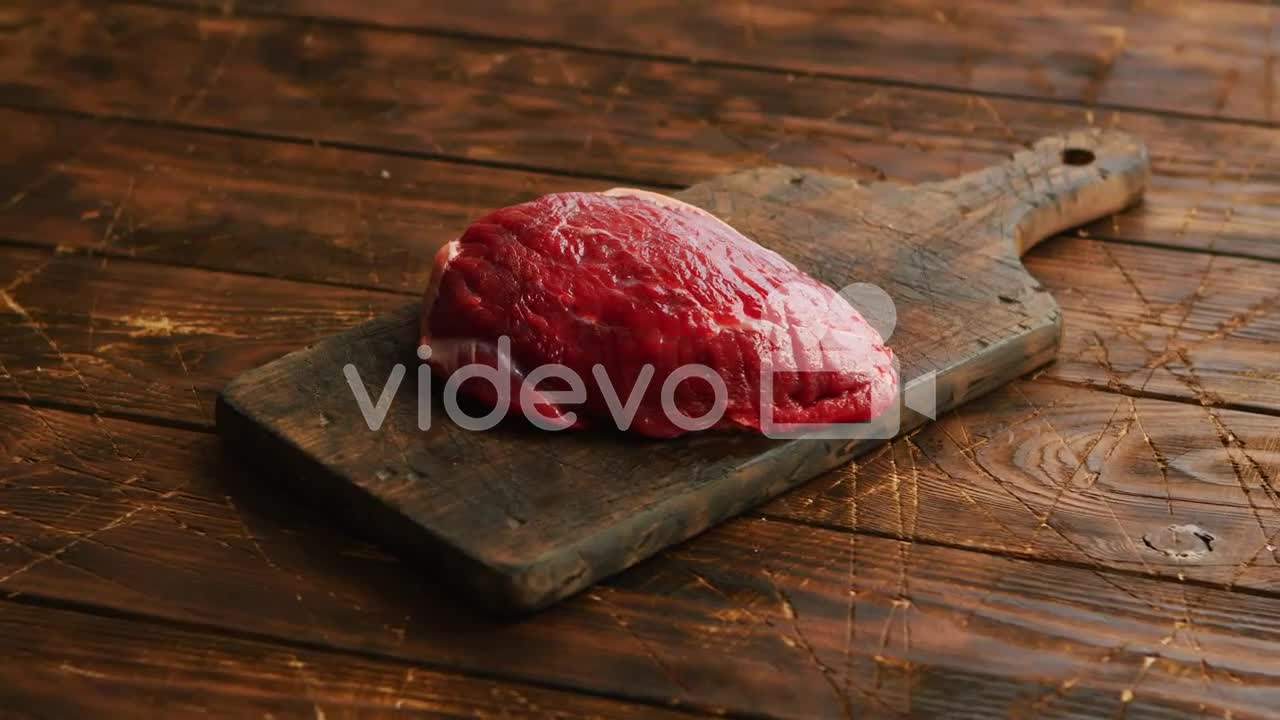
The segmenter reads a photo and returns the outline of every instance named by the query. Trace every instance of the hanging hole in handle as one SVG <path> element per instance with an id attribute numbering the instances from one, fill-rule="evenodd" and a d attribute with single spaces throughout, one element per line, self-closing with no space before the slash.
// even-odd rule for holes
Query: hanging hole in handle
<path id="1" fill-rule="evenodd" d="M 1076 148 L 1068 147 L 1062 151 L 1061 158 L 1064 163 L 1068 165 L 1079 166 L 1090 165 L 1095 159 L 1095 155 L 1091 150 L 1080 148 Z"/>

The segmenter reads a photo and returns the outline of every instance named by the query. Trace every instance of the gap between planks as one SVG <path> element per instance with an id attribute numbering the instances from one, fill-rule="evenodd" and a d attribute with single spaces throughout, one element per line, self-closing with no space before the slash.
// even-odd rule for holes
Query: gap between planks
<path id="1" fill-rule="evenodd" d="M 1211 114 L 1162 109 L 1119 103 L 1050 98 L 1023 93 L 968 89 L 950 85 L 894 79 L 875 75 L 834 73 L 787 66 L 691 58 L 677 55 L 630 50 L 597 48 L 571 43 L 421 26 L 401 27 L 374 22 L 267 10 L 247 10 L 231 5 L 231 16 L 269 20 L 303 22 L 323 26 L 491 43 L 506 43 L 519 46 L 687 66 L 821 79 L 849 83 L 863 83 L 889 87 L 940 92 L 955 95 L 1033 102 L 1045 105 L 1136 113 L 1182 120 L 1209 121 L 1252 127 L 1275 128 L 1279 123 L 1258 119 L 1216 116 Z M 119 0 L 119 4 L 179 11 L 199 15 L 207 14 L 207 8 L 186 3 L 161 0 Z"/>
<path id="2" fill-rule="evenodd" d="M 1280 264 L 1280 258 L 1267 256 L 1246 252 L 1218 249 L 1212 246 L 1201 248 L 1157 242 L 1127 236 L 1082 234 L 1081 237 L 1102 242 L 1163 250 L 1167 250 L 1232 258 L 1260 262 Z M 1063 234 L 1071 234 L 1070 230 Z"/>
<path id="3" fill-rule="evenodd" d="M 1280 417 L 1280 409 L 1263 408 L 1243 405 L 1229 402 L 1216 402 L 1209 404 L 1202 402 L 1200 398 L 1193 396 L 1182 396 L 1154 391 L 1121 386 L 1103 385 L 1088 382 L 1049 377 L 1041 377 L 1038 370 L 1029 375 L 1032 381 L 1042 383 L 1114 394 L 1141 399 L 1148 399 L 1202 407 L 1206 407 L 1263 416 Z"/>

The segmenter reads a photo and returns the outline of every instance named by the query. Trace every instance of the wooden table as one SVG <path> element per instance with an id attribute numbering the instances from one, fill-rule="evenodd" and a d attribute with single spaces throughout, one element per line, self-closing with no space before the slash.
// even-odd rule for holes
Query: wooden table
<path id="1" fill-rule="evenodd" d="M 126 716 L 380 717 L 421 710 L 455 715 L 668 716 L 1276 716 L 1280 709 L 1280 140 L 1275 123 L 1280 16 L 1263 2 L 899 3 L 843 8 L 832 2 L 276 0 L 1 0 L 0 13 L 0 517 L 0 715 L 41 717 Z M 433 578 L 408 568 L 276 490 L 270 472 L 226 458 L 212 429 L 213 396 L 232 375 L 399 305 L 423 287 L 433 250 L 482 210 L 554 191 L 628 185 L 670 190 L 734 169 L 784 162 L 867 179 L 929 181 L 989 164 L 1036 137 L 1079 125 L 1116 126 L 1146 139 L 1156 168 L 1146 205 L 1037 247 L 1027 264 L 1064 306 L 1066 337 L 1057 363 L 831 474 L 524 622 L 492 622 L 439 595 Z"/>

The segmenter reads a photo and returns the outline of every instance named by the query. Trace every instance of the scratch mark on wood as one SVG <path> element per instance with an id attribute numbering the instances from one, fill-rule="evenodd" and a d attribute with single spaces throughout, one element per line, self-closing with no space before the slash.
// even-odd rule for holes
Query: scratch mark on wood
<path id="1" fill-rule="evenodd" d="M 1078 542 L 1051 523 L 1046 523 L 1046 527 L 1075 550 L 1083 558 L 1092 565 L 1087 569 L 1102 581 L 1135 600 L 1157 612 L 1161 611 L 1160 607 L 1120 584 L 1101 569 L 1106 566 Z M 1041 515 L 1028 503 L 989 469 L 979 461 L 971 451 L 965 451 L 959 441 L 943 427 L 939 425 L 940 430 L 972 465 L 976 469 L 1017 502 L 1039 523 Z M 1056 554 L 1042 549 L 1041 557 L 1056 558 Z"/>
<path id="2" fill-rule="evenodd" d="M 784 617 L 790 622 L 795 645 L 804 652 L 810 661 L 834 692 L 837 700 L 841 705 L 843 717 L 850 720 L 854 717 L 851 700 L 842 684 L 837 681 L 833 670 L 819 658 L 815 649 L 804 633 L 800 626 L 798 613 L 788 594 L 782 590 L 772 570 L 766 568 L 761 571 L 769 581 Z"/>
<path id="3" fill-rule="evenodd" d="M 1172 360 L 1179 359 L 1187 351 L 1207 345 L 1222 339 L 1263 317 L 1280 306 L 1280 292 L 1262 299 L 1247 308 L 1236 313 L 1221 323 L 1205 336 L 1174 350 L 1168 350 L 1151 359 L 1143 366 L 1148 369 L 1164 367 Z"/>
<path id="4" fill-rule="evenodd" d="M 326 713 L 316 698 L 316 690 L 320 685 L 317 681 L 307 670 L 307 664 L 294 654 L 290 654 L 285 662 L 289 667 L 293 669 L 297 677 L 301 681 L 304 695 L 308 701 L 312 703 L 315 720 L 326 720 Z"/>
<path id="5" fill-rule="evenodd" d="M 1007 123 L 992 103 L 984 97 L 978 96 L 974 99 L 988 114 L 1000 129 L 1006 138 L 1011 141 L 1018 144 L 1022 144 L 1022 142 Z"/>
<path id="6" fill-rule="evenodd" d="M 40 323 L 6 290 L 0 290 L 0 300 L 21 318 L 25 326 L 34 332 L 72 373 L 77 380 L 94 409 L 94 419 L 101 427 L 104 435 L 109 441 L 117 457 L 125 458 L 116 439 L 109 429 L 102 422 L 102 409 L 88 382 L 79 369 L 61 349 L 58 344 L 48 333 L 44 325 Z"/>
<path id="7" fill-rule="evenodd" d="M 849 526 L 854 531 L 848 533 L 846 580 L 846 593 L 847 597 L 845 639 L 843 658 L 844 681 L 843 686 L 846 696 L 853 683 L 853 648 L 856 641 L 857 611 L 859 591 L 857 585 L 857 562 L 858 494 L 858 474 L 861 467 L 853 461 L 841 475 L 849 475 L 850 489 L 848 506 L 849 512 Z"/>
<path id="8" fill-rule="evenodd" d="M 930 460 L 934 467 L 940 471 L 952 482 L 952 486 L 968 504 L 972 505 L 975 509 L 996 526 L 1000 528 L 1004 535 L 1022 545 L 1021 552 L 1030 555 L 1034 554 L 1034 548 L 1028 539 L 1022 538 L 1010 527 L 996 516 L 985 503 L 978 502 L 964 487 L 965 481 L 946 470 L 938 461 L 912 440 L 906 441 L 912 443 L 921 454 Z"/>
<path id="9" fill-rule="evenodd" d="M 125 193 L 122 199 L 118 202 L 111 218 L 99 244 L 99 249 L 106 249 L 111 243 L 113 239 L 113 233 L 119 222 L 122 215 L 132 200 L 136 185 L 136 176 L 131 176 Z"/>
<path id="10" fill-rule="evenodd" d="M 72 540 L 49 553 L 42 553 L 35 559 L 12 571 L 0 578 L 0 584 L 6 583 L 42 564 L 51 560 L 56 560 L 62 555 L 81 543 L 91 539 L 100 534 L 119 527 L 144 510 L 150 509 L 148 505 L 137 505 L 96 530 L 77 536 Z"/>
<path id="11" fill-rule="evenodd" d="M 612 592 L 611 588 L 601 588 L 597 591 L 587 592 L 586 597 L 604 605 L 607 613 L 614 621 L 637 645 L 649 659 L 673 685 L 687 695 L 691 694 L 691 690 L 668 663 L 654 650 L 653 646 L 634 630 L 630 624 L 622 615 L 616 605 L 604 597 L 604 592 Z"/>
<path id="12" fill-rule="evenodd" d="M 208 79 L 193 95 L 187 104 L 175 113 L 174 119 L 182 119 L 202 104 L 210 91 L 220 80 L 230 59 L 240 44 L 247 30 L 247 23 L 242 20 L 238 24 L 234 33 L 225 50 L 209 75 Z"/>
<path id="13" fill-rule="evenodd" d="M 1126 715 L 1129 706 L 1135 698 L 1135 692 L 1138 686 L 1146 676 L 1149 670 L 1156 660 L 1156 656 L 1152 655 L 1145 656 L 1137 673 L 1131 681 L 1120 693 L 1120 706 L 1117 714 L 1118 718 L 1123 719 Z"/>
<path id="14" fill-rule="evenodd" d="M 1167 503 L 1170 520 L 1175 518 L 1170 477 L 1169 476 L 1169 462 L 1166 455 L 1158 449 L 1143 424 L 1134 398 L 1128 397 L 1132 417 L 1136 426 L 1142 434 L 1144 442 L 1156 464 L 1161 477 Z"/>
<path id="15" fill-rule="evenodd" d="M 1147 298 L 1137 283 L 1128 271 L 1119 261 L 1108 244 L 1104 243 L 1100 243 L 1099 245 L 1110 262 L 1119 272 L 1131 290 L 1140 302 L 1143 307 L 1145 315 L 1153 320 L 1159 317 L 1151 303 Z"/>

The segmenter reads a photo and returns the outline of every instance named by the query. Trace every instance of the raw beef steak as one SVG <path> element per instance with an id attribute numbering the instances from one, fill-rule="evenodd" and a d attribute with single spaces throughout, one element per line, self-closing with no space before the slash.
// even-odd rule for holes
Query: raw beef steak
<path id="1" fill-rule="evenodd" d="M 761 430 L 762 370 L 772 379 L 772 392 L 763 401 L 776 423 L 864 422 L 894 402 L 898 382 L 890 352 L 879 335 L 842 296 L 704 210 L 665 196 L 639 190 L 617 189 L 601 193 L 559 193 L 495 211 L 480 219 L 438 253 L 421 315 L 422 342 L 430 346 L 432 368 L 444 378 L 471 363 L 498 369 L 511 384 L 504 398 L 492 383 L 470 377 L 457 386 L 462 393 L 513 411 L 532 408 L 541 427 L 618 427 L 652 437 L 668 437 L 707 427 Z M 564 400 L 575 384 L 562 376 L 526 383 L 528 374 L 545 365 L 559 364 L 583 381 L 576 403 Z"/>

